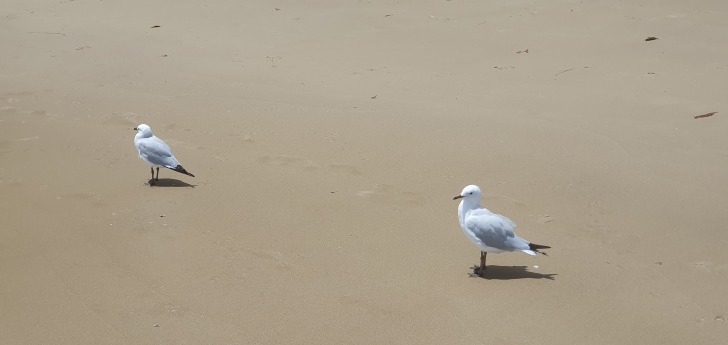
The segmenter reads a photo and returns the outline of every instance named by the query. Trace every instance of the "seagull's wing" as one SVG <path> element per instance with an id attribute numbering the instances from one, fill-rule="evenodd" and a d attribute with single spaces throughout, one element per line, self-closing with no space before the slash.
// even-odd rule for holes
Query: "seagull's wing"
<path id="1" fill-rule="evenodd" d="M 520 251 L 529 250 L 529 243 L 516 235 L 513 230 L 516 224 L 506 217 L 491 212 L 485 209 L 478 209 L 470 212 L 464 221 L 464 226 L 469 230 L 481 241 L 487 246 L 507 251 L 522 250 Z"/>
<path id="2" fill-rule="evenodd" d="M 173 155 L 170 147 L 162 140 L 156 137 L 151 137 L 139 141 L 137 146 L 140 156 L 152 164 L 165 167 L 173 169 L 180 164 Z"/>

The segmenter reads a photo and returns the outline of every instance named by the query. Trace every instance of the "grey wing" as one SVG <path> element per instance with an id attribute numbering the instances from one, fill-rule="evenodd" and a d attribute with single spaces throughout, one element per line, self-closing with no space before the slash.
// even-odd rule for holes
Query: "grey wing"
<path id="1" fill-rule="evenodd" d="M 508 218 L 495 214 L 477 214 L 469 216 L 465 222 L 465 226 L 479 239 L 487 246 L 508 251 L 529 249 L 528 242 L 515 235 L 513 229 L 515 224 Z"/>
<path id="2" fill-rule="evenodd" d="M 172 169 L 179 165 L 179 163 L 173 155 L 170 147 L 163 141 L 155 137 L 153 137 L 146 140 L 144 140 L 139 143 L 139 154 L 152 164 L 167 167 Z"/>

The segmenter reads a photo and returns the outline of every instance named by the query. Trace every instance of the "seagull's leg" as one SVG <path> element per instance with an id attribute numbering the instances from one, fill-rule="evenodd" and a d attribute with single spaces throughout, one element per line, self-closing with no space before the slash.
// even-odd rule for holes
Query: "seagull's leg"
<path id="1" fill-rule="evenodd" d="M 485 273 L 486 267 L 486 258 L 487 252 L 482 252 L 481 250 L 481 258 L 480 265 L 478 273 L 480 277 L 483 277 Z"/>
<path id="2" fill-rule="evenodd" d="M 156 180 L 157 182 L 159 179 L 158 175 L 159 173 L 159 167 L 156 168 L 157 172 L 155 181 Z"/>
<path id="3" fill-rule="evenodd" d="M 149 182 L 149 185 L 152 186 L 155 184 L 154 175 L 154 168 L 152 167 L 150 167 L 152 177 Z"/>

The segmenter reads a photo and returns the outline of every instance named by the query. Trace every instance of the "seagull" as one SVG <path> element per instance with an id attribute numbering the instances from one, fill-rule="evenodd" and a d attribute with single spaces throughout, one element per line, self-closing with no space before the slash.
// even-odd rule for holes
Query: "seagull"
<path id="1" fill-rule="evenodd" d="M 185 170 L 180 164 L 178 160 L 173 155 L 171 149 L 164 141 L 153 135 L 150 127 L 144 123 L 133 129 L 137 131 L 134 140 L 134 144 L 138 151 L 139 157 L 145 161 L 150 167 L 153 178 L 148 182 L 151 187 L 159 180 L 159 167 L 163 167 L 194 177 L 194 175 Z M 156 167 L 157 172 L 156 179 L 154 175 L 154 167 Z"/>
<path id="2" fill-rule="evenodd" d="M 486 253 L 500 253 L 506 251 L 521 251 L 530 255 L 547 254 L 538 250 L 551 248 L 549 246 L 534 244 L 516 235 L 513 230 L 516 225 L 507 217 L 493 213 L 480 205 L 481 191 L 477 185 L 467 185 L 459 195 L 454 197 L 453 200 L 462 199 L 458 207 L 458 217 L 461 228 L 468 239 L 481 249 L 480 266 L 474 270 L 477 275 L 483 278 L 486 267 Z"/>

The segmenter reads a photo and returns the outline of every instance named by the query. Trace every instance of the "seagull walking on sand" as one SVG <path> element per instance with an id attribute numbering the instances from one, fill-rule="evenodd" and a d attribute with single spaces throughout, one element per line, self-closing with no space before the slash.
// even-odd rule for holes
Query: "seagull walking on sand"
<path id="1" fill-rule="evenodd" d="M 173 155 L 171 149 L 164 141 L 153 135 L 150 127 L 145 124 L 141 124 L 137 127 L 133 129 L 137 131 L 134 140 L 134 144 L 138 151 L 139 157 L 143 160 L 150 166 L 152 177 L 149 182 L 149 186 L 153 186 L 159 179 L 159 168 L 163 167 L 194 177 L 194 175 L 185 170 L 180 164 L 178 160 Z M 154 173 L 154 167 L 156 167 L 157 172 L 156 179 Z"/>
<path id="2" fill-rule="evenodd" d="M 462 199 L 458 207 L 458 217 L 461 228 L 468 239 L 481 249 L 480 266 L 475 268 L 475 272 L 478 276 L 483 277 L 486 269 L 486 253 L 500 253 L 506 251 L 521 251 L 530 255 L 546 254 L 539 249 L 547 249 L 551 247 L 532 243 L 516 235 L 513 230 L 516 225 L 507 217 L 493 213 L 480 205 L 481 191 L 477 185 L 467 185 L 459 195 L 454 197 L 453 200 Z"/>

